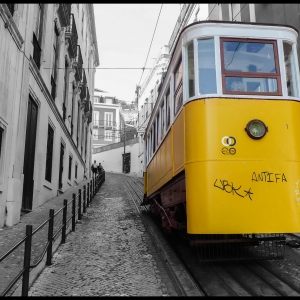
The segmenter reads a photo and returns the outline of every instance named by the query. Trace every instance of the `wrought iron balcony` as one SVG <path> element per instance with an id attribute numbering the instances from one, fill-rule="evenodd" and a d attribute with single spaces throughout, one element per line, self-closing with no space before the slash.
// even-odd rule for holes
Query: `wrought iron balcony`
<path id="1" fill-rule="evenodd" d="M 61 26 L 64 27 L 69 26 L 70 24 L 71 5 L 72 4 L 61 3 L 60 2 L 57 12 L 60 22 Z"/>
<path id="2" fill-rule="evenodd" d="M 76 71 L 75 75 L 75 79 L 78 83 L 79 82 L 81 81 L 83 76 L 82 74 L 83 70 L 82 68 L 83 62 L 81 52 L 80 46 L 78 44 L 77 46 L 77 54 L 75 58 L 73 60 L 73 69 L 74 67 Z"/>
<path id="3" fill-rule="evenodd" d="M 75 21 L 74 16 L 72 13 L 70 16 L 70 23 L 67 27 L 66 30 L 65 37 L 69 44 L 68 49 L 70 56 L 73 60 L 76 57 L 77 53 L 77 48 L 78 36 Z"/>
<path id="4" fill-rule="evenodd" d="M 35 63 L 39 70 L 40 66 L 41 50 L 41 48 L 37 39 L 35 33 L 33 33 L 33 38 L 32 42 L 33 46 L 33 59 L 35 62 Z"/>

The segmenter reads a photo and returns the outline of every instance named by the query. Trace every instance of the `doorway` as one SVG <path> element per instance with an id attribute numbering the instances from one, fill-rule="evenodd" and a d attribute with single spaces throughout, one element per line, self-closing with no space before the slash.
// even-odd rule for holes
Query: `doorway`
<path id="1" fill-rule="evenodd" d="M 23 173 L 24 175 L 23 187 L 22 206 L 22 210 L 32 210 L 34 183 L 33 177 L 34 175 L 34 170 L 35 150 L 36 138 L 37 118 L 38 108 L 36 104 L 33 99 L 29 95 L 27 115 L 26 135 L 24 157 Z"/>
<path id="2" fill-rule="evenodd" d="M 64 148 L 65 148 L 63 143 L 61 143 L 60 153 L 60 157 L 59 172 L 59 180 L 58 189 L 61 190 L 63 186 L 62 177 L 63 173 L 63 169 L 64 155 Z"/>
<path id="3" fill-rule="evenodd" d="M 129 173 L 130 171 L 130 153 L 126 153 L 124 154 L 126 155 L 122 154 L 123 162 L 123 173 Z"/>

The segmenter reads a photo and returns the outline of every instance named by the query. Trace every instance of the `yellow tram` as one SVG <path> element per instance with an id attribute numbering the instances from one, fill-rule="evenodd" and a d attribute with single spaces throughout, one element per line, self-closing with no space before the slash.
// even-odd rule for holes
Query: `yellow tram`
<path id="1" fill-rule="evenodd" d="M 180 229 L 195 237 L 212 235 L 223 241 L 231 235 L 238 235 L 279 234 L 300 232 L 300 119 L 299 70 L 297 54 L 297 31 L 289 26 L 253 23 L 210 21 L 201 21 L 189 25 L 182 30 L 179 36 L 144 136 L 144 162 L 144 199 L 142 205 L 150 204 L 153 212 L 161 216 L 162 224 L 165 230 Z"/>

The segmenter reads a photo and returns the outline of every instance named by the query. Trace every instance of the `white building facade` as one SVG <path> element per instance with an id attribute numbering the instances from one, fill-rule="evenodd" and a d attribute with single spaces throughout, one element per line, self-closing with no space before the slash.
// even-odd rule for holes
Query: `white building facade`
<path id="1" fill-rule="evenodd" d="M 99 92 L 95 91 L 94 94 L 93 124 L 93 136 L 92 147 L 94 148 L 104 146 L 108 144 L 115 143 L 120 141 L 120 106 L 118 102 L 115 97 L 107 96 L 103 96 L 99 94 Z"/>
<path id="2" fill-rule="evenodd" d="M 89 97 L 93 94 L 95 69 L 99 64 L 93 4 L 22 4 L 0 4 L 0 35 L 2 39 L 0 46 L 1 57 L 0 62 L 0 95 L 0 227 L 13 225 L 19 222 L 21 214 L 31 211 L 48 200 L 62 193 L 90 176 L 92 128 L 92 104 Z"/>

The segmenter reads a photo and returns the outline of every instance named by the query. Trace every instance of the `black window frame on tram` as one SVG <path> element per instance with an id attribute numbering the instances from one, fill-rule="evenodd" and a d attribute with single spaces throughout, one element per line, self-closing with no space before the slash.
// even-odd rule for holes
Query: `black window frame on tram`
<path id="1" fill-rule="evenodd" d="M 222 90 L 223 94 L 231 94 L 257 95 L 278 96 L 282 96 L 281 73 L 280 75 L 279 58 L 278 51 L 277 40 L 261 39 L 239 38 L 220 37 L 220 48 L 221 60 Z M 224 45 L 223 47 L 224 42 L 231 42 L 254 43 L 259 43 L 272 44 L 274 53 L 275 73 L 267 72 L 256 72 L 235 71 L 231 70 L 231 71 L 225 70 L 224 59 Z M 245 91 L 241 90 L 237 91 L 232 91 L 226 90 L 226 77 L 255 78 L 275 79 L 277 83 L 277 92 L 263 92 Z"/>

